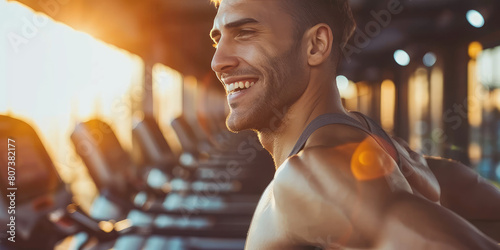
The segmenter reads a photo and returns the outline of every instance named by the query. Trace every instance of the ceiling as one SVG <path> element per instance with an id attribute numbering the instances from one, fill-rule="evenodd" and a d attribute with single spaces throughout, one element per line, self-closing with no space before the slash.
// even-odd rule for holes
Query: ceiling
<path id="1" fill-rule="evenodd" d="M 193 75 L 200 78 L 210 73 L 210 60 L 214 51 L 208 36 L 216 10 L 207 0 L 104 0 L 17 0 L 20 2 L 74 28 L 88 33 L 94 37 L 141 56 L 149 64 L 159 62 L 171 67 L 187 75 Z M 413 56 L 419 56 L 427 51 L 451 44 L 470 41 L 480 37 L 495 43 L 500 42 L 500 1 L 494 0 L 350 0 L 358 26 L 358 31 L 373 31 L 367 36 L 369 41 L 364 44 L 356 43 L 356 34 L 349 44 L 358 48 L 349 57 L 349 61 L 344 62 L 341 71 L 354 80 L 361 80 L 380 68 L 394 66 L 392 55 L 396 49 L 405 49 Z M 465 15 L 469 9 L 475 9 L 481 12 L 486 20 L 485 26 L 480 29 L 475 28 L 468 24 Z M 403 10 L 399 13 L 390 15 L 391 20 L 385 24 L 378 20 L 372 13 L 380 13 L 390 9 L 392 3 Z M 374 22 L 379 22 L 379 31 Z"/>

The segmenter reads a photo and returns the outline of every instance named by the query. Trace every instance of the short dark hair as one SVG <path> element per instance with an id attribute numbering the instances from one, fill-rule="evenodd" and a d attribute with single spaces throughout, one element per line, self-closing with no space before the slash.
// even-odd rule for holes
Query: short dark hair
<path id="1" fill-rule="evenodd" d="M 293 19 L 298 25 L 297 36 L 301 37 L 306 30 L 320 23 L 324 23 L 330 26 L 334 36 L 334 42 L 342 49 L 346 44 L 354 31 L 356 26 L 348 0 L 281 0 L 284 4 L 285 9 L 289 11 Z M 217 8 L 223 0 L 211 0 Z"/>

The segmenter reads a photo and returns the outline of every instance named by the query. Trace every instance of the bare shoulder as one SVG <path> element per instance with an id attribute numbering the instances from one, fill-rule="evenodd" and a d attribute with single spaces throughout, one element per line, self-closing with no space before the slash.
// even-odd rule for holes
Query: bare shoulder
<path id="1" fill-rule="evenodd" d="M 327 246 L 334 244 L 352 247 L 366 247 L 370 245 L 370 234 L 375 231 L 386 199 L 395 191 L 411 191 L 392 158 L 383 151 L 377 143 L 369 136 L 363 136 L 364 139 L 348 140 L 338 145 L 316 145 L 307 147 L 299 154 L 291 157 L 278 169 L 275 176 L 273 190 L 275 201 L 275 209 L 288 229 L 290 237 L 306 243 Z"/>
<path id="2" fill-rule="evenodd" d="M 494 242 L 476 229 L 466 221 L 438 205 L 411 194 L 408 183 L 393 181 L 399 174 L 394 161 L 374 142 L 368 139 L 361 142 L 332 147 L 328 146 L 316 146 L 305 149 L 298 155 L 292 157 L 279 168 L 275 176 L 273 190 L 272 212 L 282 227 L 289 241 L 297 244 L 319 246 L 326 248 L 338 246 L 349 248 L 404 249 L 447 249 L 441 247 L 446 246 L 450 249 L 497 249 Z"/>
<path id="3" fill-rule="evenodd" d="M 276 220 L 282 227 L 287 239 L 297 245 L 319 246 L 328 249 L 339 245 L 346 248 L 421 249 L 425 247 L 432 249 L 439 249 L 443 246 L 453 246 L 449 249 L 494 249 L 494 243 L 461 218 L 438 205 L 413 195 L 410 186 L 392 158 L 382 148 L 375 139 L 361 131 L 343 126 L 327 126 L 315 132 L 306 145 L 305 149 L 297 155 L 292 156 L 279 167 L 275 175 L 272 191 L 273 195 L 270 210 Z"/>
<path id="4" fill-rule="evenodd" d="M 281 189 L 296 188 L 298 184 L 305 185 L 311 188 L 319 195 L 324 198 L 335 198 L 337 201 L 345 195 L 339 196 L 338 192 L 355 191 L 368 187 L 373 191 L 385 192 L 402 190 L 412 192 L 392 157 L 385 152 L 375 139 L 356 129 L 356 134 L 326 145 L 323 143 L 308 143 L 305 148 L 297 155 L 292 156 L 279 167 L 275 176 L 275 189 Z M 330 135 L 334 137 L 339 135 Z"/>

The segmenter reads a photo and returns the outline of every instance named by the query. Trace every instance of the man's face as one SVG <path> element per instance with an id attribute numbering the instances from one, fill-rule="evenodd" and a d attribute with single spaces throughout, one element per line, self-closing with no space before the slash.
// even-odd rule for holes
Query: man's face
<path id="1" fill-rule="evenodd" d="M 211 36 L 218 46 L 212 60 L 212 68 L 225 87 L 230 111 L 226 124 L 231 131 L 239 131 L 247 129 L 261 130 L 270 128 L 270 122 L 277 111 L 281 112 L 296 102 L 304 91 L 306 81 L 304 71 L 306 64 L 301 54 L 301 41 L 294 41 L 294 24 L 289 14 L 280 6 L 281 1 L 243 0 L 223 0 L 215 18 Z"/>

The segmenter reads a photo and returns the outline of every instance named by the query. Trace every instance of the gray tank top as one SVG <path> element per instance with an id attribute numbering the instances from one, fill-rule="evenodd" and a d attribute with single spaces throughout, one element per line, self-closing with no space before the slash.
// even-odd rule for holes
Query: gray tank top
<path id="1" fill-rule="evenodd" d="M 375 139 L 378 144 L 394 159 L 399 166 L 400 164 L 399 155 L 390 137 L 375 121 L 359 112 L 350 112 L 356 114 L 367 122 L 368 128 L 366 128 L 358 121 L 344 114 L 332 113 L 324 114 L 317 117 L 310 123 L 308 125 L 299 138 L 289 156 L 289 157 L 298 153 L 304 148 L 305 144 L 314 131 L 322 127 L 333 124 L 339 124 L 346 125 L 357 128 L 365 132 Z"/>

